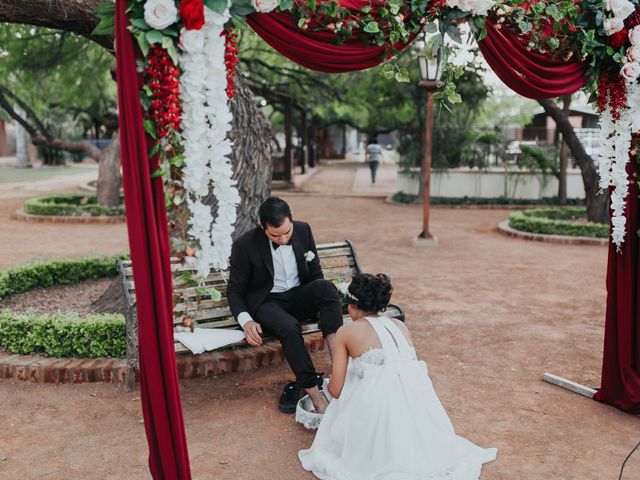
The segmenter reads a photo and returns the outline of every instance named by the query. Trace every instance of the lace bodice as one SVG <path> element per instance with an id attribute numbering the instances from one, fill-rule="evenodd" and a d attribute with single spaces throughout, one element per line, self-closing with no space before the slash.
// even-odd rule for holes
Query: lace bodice
<path id="1" fill-rule="evenodd" d="M 351 359 L 350 363 L 350 367 L 356 375 L 362 377 L 365 369 L 371 366 L 382 366 L 385 362 L 386 356 L 383 348 L 371 348 L 359 356 Z M 411 347 L 412 357 L 412 361 L 417 359 L 415 348 Z"/>

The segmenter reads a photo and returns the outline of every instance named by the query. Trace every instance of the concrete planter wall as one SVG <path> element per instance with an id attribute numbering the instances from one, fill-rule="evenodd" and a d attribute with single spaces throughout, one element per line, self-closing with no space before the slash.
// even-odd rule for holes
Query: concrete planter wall
<path id="1" fill-rule="evenodd" d="M 483 171 L 466 169 L 452 169 L 442 172 L 432 171 L 431 180 L 431 196 L 438 197 L 470 197 L 493 198 L 498 197 L 535 199 L 556 196 L 558 192 L 558 180 L 550 174 L 544 180 L 542 174 L 519 171 L 514 169 L 507 172 L 501 169 L 495 169 Z M 419 187 L 419 169 L 415 168 L 410 172 L 398 171 L 397 178 L 397 191 L 417 195 Z M 567 198 L 584 198 L 585 194 L 580 170 L 572 170 L 567 173 Z"/>

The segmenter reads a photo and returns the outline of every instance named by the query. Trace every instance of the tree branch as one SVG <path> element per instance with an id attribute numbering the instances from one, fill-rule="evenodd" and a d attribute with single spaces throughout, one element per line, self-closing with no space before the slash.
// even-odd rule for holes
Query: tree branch
<path id="1" fill-rule="evenodd" d="M 0 22 L 24 24 L 39 26 L 71 32 L 85 37 L 97 43 L 109 51 L 113 53 L 113 36 L 96 36 L 91 33 L 99 22 L 99 18 L 95 14 L 95 8 L 102 0 L 0 0 Z"/>
<path id="2" fill-rule="evenodd" d="M 0 107 L 4 110 L 29 133 L 33 144 L 46 146 L 63 150 L 70 152 L 84 152 L 93 158 L 97 161 L 100 159 L 101 151 L 95 145 L 88 141 L 67 141 L 60 139 L 56 139 L 46 128 L 28 105 L 5 87 L 0 84 Z M 37 128 L 16 112 L 12 104 L 7 98 L 7 94 L 27 113 L 27 117 L 36 122 Z"/>

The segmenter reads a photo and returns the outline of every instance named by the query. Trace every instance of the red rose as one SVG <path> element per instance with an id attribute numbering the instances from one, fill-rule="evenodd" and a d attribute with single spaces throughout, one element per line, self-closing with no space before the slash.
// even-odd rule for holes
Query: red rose
<path id="1" fill-rule="evenodd" d="M 191 30 L 199 30 L 205 23 L 203 0 L 182 0 L 180 4 L 179 11 L 181 17 L 185 28 Z"/>
<path id="2" fill-rule="evenodd" d="M 612 35 L 607 37 L 608 42 L 612 47 L 617 48 L 621 47 L 621 46 L 625 45 L 628 39 L 628 32 L 626 28 L 623 29 L 616 33 Z"/>

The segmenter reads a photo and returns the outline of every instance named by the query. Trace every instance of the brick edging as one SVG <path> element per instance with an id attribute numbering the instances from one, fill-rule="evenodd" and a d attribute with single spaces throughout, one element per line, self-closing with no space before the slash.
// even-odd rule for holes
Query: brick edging
<path id="1" fill-rule="evenodd" d="M 121 215 L 107 216 L 73 216 L 51 215 L 39 215 L 27 214 L 22 210 L 18 210 L 11 218 L 14 220 L 30 223 L 56 223 L 79 224 L 108 224 L 121 223 L 125 222 L 125 216 Z"/>
<path id="2" fill-rule="evenodd" d="M 519 231 L 510 227 L 507 220 L 498 223 L 497 229 L 500 234 L 525 240 L 574 245 L 588 245 L 607 246 L 610 239 L 585 237 L 576 237 L 557 235 L 550 235 Z"/>
<path id="3" fill-rule="evenodd" d="M 54 358 L 37 355 L 20 355 L 0 351 L 0 378 L 28 381 L 36 383 L 85 383 L 90 382 L 125 383 L 127 367 L 125 359 L 101 358 L 92 359 L 70 358 Z M 276 365 L 284 362 L 281 345 L 277 341 L 262 346 L 243 349 L 207 352 L 199 355 L 177 354 L 177 363 L 178 378 L 193 378 L 249 370 L 263 366 Z M 324 339 L 320 333 L 305 335 L 305 346 L 310 353 L 324 350 Z"/>

